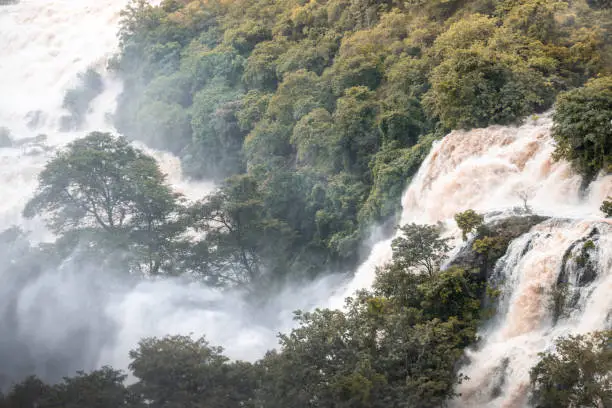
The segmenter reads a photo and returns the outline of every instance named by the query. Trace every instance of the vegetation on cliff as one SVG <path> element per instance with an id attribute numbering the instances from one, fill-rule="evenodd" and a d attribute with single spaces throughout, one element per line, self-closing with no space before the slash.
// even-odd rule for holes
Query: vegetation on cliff
<path id="1" fill-rule="evenodd" d="M 125 135 L 180 154 L 188 175 L 219 180 L 238 175 L 250 179 L 251 193 L 264 203 L 264 218 L 284 224 L 282 241 L 294 256 L 279 263 L 269 258 L 267 263 L 286 272 L 311 275 L 325 269 L 352 265 L 358 260 L 360 244 L 371 224 L 391 218 L 398 210 L 400 193 L 423 159 L 432 141 L 450 129 L 512 123 L 529 114 L 551 108 L 557 94 L 583 85 L 590 78 L 607 73 L 612 65 L 609 33 L 610 9 L 603 2 L 524 0 L 470 1 L 452 0 L 384 2 L 336 0 L 322 1 L 287 0 L 279 1 L 163 0 L 158 7 L 136 0 L 124 11 L 121 29 L 121 53 L 113 64 L 125 83 L 115 119 L 118 129 Z M 594 167 L 602 162 L 601 147 L 595 139 L 586 149 L 598 154 Z M 586 92 L 604 80 L 589 81 Z M 275 252 L 264 244 L 260 254 Z M 560 112 L 566 99 L 565 95 L 558 102 Z"/>
<path id="2" fill-rule="evenodd" d="M 280 335 L 280 348 L 254 363 L 228 360 L 221 348 L 212 346 L 206 340 L 182 336 L 143 339 L 130 355 L 129 369 L 137 381 L 127 387 L 124 374 L 109 367 L 67 378 L 61 384 L 47 385 L 33 376 L 16 385 L 0 401 L 1 408 L 94 407 L 98 408 L 139 407 L 306 407 L 378 407 L 401 406 L 437 407 L 454 395 L 454 385 L 463 379 L 456 367 L 464 348 L 475 340 L 484 283 L 478 273 L 456 267 L 440 271 L 441 249 L 445 244 L 436 227 L 412 224 L 403 229 L 404 233 L 394 244 L 394 261 L 379 269 L 373 289 L 359 292 L 347 301 L 346 311 L 322 309 L 310 313 L 296 312 L 297 327 L 289 333 Z M 408 244 L 420 241 L 418 249 Z"/>

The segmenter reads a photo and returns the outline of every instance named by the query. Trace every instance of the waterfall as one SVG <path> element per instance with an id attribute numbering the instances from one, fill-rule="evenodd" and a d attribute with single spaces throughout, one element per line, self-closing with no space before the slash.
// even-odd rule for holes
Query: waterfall
<path id="1" fill-rule="evenodd" d="M 468 351 L 469 363 L 460 370 L 471 378 L 456 389 L 463 396 L 452 403 L 458 407 L 525 407 L 528 391 L 529 369 L 538 362 L 537 353 L 551 349 L 554 339 L 568 333 L 579 333 L 609 327 L 612 302 L 607 294 L 612 288 L 612 225 L 609 220 L 602 219 L 599 207 L 607 195 L 612 194 L 612 176 L 598 177 L 585 191 L 581 191 L 581 178 L 564 162 L 554 162 L 551 157 L 554 147 L 550 132 L 552 124 L 550 113 L 538 118 L 531 118 L 519 127 L 494 126 L 468 131 L 454 131 L 435 144 L 403 196 L 400 223 L 442 223 L 445 227 L 445 234 L 453 240 L 456 252 L 461 245 L 460 234 L 452 218 L 457 213 L 470 208 L 485 214 L 485 221 L 511 214 L 524 205 L 522 197 L 526 198 L 532 212 L 553 217 L 512 242 L 505 256 L 498 262 L 493 279 L 499 283 L 501 295 L 496 319 L 481 329 L 482 344 L 475 350 Z M 331 306 L 341 307 L 343 299 L 358 289 L 369 287 L 373 281 L 375 267 L 391 260 L 390 238 L 375 245 L 369 257 L 360 267 L 342 295 L 331 299 Z M 567 284 L 568 299 L 563 316 L 554 320 L 550 302 L 559 283 Z M 584 244 L 591 239 L 597 248 L 589 250 L 588 269 L 575 265 Z"/>
<path id="2" fill-rule="evenodd" d="M 529 380 L 529 371 L 538 361 L 537 353 L 552 350 L 554 340 L 560 336 L 572 333 L 583 333 L 604 328 L 609 328 L 611 324 L 612 300 L 609 295 L 612 285 L 612 223 L 604 221 L 590 221 L 563 219 L 551 219 L 534 227 L 531 231 L 512 242 L 505 255 L 498 263 L 492 279 L 501 290 L 497 317 L 482 329 L 483 343 L 475 350 L 468 350 L 467 355 L 470 362 L 462 370 L 470 379 L 459 386 L 457 391 L 462 394 L 453 404 L 458 407 L 524 407 L 527 403 Z M 594 243 L 594 247 L 584 245 L 589 241 Z"/>
<path id="3" fill-rule="evenodd" d="M 435 144 L 404 194 L 400 223 L 442 223 L 458 248 L 461 243 L 452 215 L 470 208 L 486 214 L 487 219 L 504 216 L 527 203 L 534 212 L 552 217 L 513 242 L 497 265 L 492 279 L 501 289 L 497 317 L 481 328 L 482 343 L 467 351 L 468 362 L 461 370 L 471 378 L 456 389 L 463 395 L 452 403 L 462 407 L 486 406 L 501 407 L 523 406 L 528 396 L 528 370 L 537 362 L 537 353 L 550 349 L 555 338 L 566 333 L 583 332 L 610 326 L 610 310 L 612 225 L 601 217 L 598 206 L 612 191 L 612 176 L 600 177 L 582 191 L 581 180 L 566 163 L 552 161 L 551 117 L 546 114 L 517 126 L 496 126 L 468 131 L 454 131 Z M 291 311 L 322 305 L 341 307 L 344 298 L 372 284 L 375 268 L 391 259 L 390 239 L 378 242 L 350 282 L 342 287 L 330 277 L 300 287 L 285 289 L 257 311 L 245 303 L 239 293 L 221 293 L 199 284 L 172 279 L 131 283 L 118 280 L 95 265 L 77 269 L 67 260 L 59 268 L 46 270 L 30 279 L 12 269 L 12 259 L 25 251 L 23 242 L 0 245 L 0 255 L 5 261 L 0 267 L 0 383 L 34 372 L 49 380 L 107 364 L 126 369 L 129 351 L 141 337 L 181 333 L 206 334 L 211 343 L 223 345 L 232 358 L 255 359 L 275 344 L 276 333 L 292 328 Z M 31 244 L 54 239 L 39 219 L 24 220 L 20 213 L 35 189 L 38 174 L 57 149 L 93 130 L 114 131 L 109 119 L 122 85 L 107 69 L 108 60 L 118 48 L 116 34 L 120 11 L 128 0 L 23 0 L 0 7 L 0 87 L 6 96 L 0 100 L 0 128 L 9 129 L 12 143 L 0 145 L 0 232 L 16 224 L 28 232 Z M 61 105 L 66 91 L 78 83 L 78 76 L 90 68 L 101 76 L 103 90 L 91 103 L 81 131 L 59 132 L 65 112 Z M 214 187 L 209 183 L 183 180 L 179 159 L 167 153 L 155 151 L 136 143 L 157 159 L 173 186 L 190 198 L 200 198 Z M 560 284 L 568 285 L 561 311 L 551 308 L 551 297 Z M 340 293 L 330 297 L 330 288 Z"/>
<path id="4" fill-rule="evenodd" d="M 521 194 L 528 196 L 528 204 L 534 213 L 557 217 L 586 218 L 600 218 L 599 206 L 606 196 L 612 193 L 612 176 L 601 177 L 594 181 L 585 192 L 580 190 L 581 178 L 564 162 L 554 162 L 551 156 L 555 146 L 550 135 L 552 120 L 549 113 L 541 117 L 531 118 L 519 127 L 496 126 L 468 131 L 453 131 L 440 141 L 436 142 L 402 197 L 402 209 L 400 225 L 412 222 L 434 224 L 440 222 L 447 226 L 447 235 L 454 239 L 455 248 L 460 242 L 458 229 L 452 220 L 455 213 L 471 209 L 487 214 L 503 214 L 523 205 Z M 344 298 L 351 295 L 355 290 L 369 287 L 373 281 L 375 267 L 391 260 L 391 238 L 375 244 L 368 258 L 360 267 L 342 295 L 333 298 L 330 303 L 333 307 L 341 307 Z"/>

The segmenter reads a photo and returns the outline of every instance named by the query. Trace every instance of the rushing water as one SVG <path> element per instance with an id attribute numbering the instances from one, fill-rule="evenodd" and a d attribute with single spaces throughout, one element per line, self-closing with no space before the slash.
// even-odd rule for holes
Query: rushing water
<path id="1" fill-rule="evenodd" d="M 454 404 L 458 407 L 470 406 L 487 407 L 524 407 L 527 402 L 529 378 L 529 371 L 538 361 L 538 352 L 551 350 L 554 340 L 560 336 L 572 333 L 583 333 L 611 326 L 612 299 L 609 295 L 612 288 L 612 222 L 595 221 L 551 219 L 535 227 L 528 233 L 515 240 L 497 266 L 493 279 L 497 281 L 502 291 L 496 319 L 482 330 L 483 344 L 476 350 L 468 350 L 469 365 L 462 370 L 470 378 L 457 389 L 462 395 Z M 562 306 L 555 317 L 553 298 L 555 291 L 560 289 L 559 282 L 569 286 Z M 595 248 L 588 250 L 588 262 L 582 267 L 579 260 L 586 240 L 594 242 Z"/>
<path id="2" fill-rule="evenodd" d="M 598 178 L 585 190 L 581 190 L 581 178 L 573 173 L 567 163 L 556 163 L 550 158 L 554 147 L 550 136 L 551 118 L 546 115 L 541 118 L 530 119 L 520 127 L 493 126 L 485 129 L 452 132 L 434 146 L 403 196 L 401 222 L 435 223 L 442 222 L 446 227 L 447 234 L 460 245 L 459 234 L 452 218 L 454 214 L 471 208 L 486 214 L 487 218 L 498 217 L 524 206 L 523 196 L 533 212 L 552 217 L 512 243 L 505 257 L 497 263 L 495 278 L 499 283 L 502 294 L 496 320 L 480 330 L 484 340 L 477 350 L 468 350 L 469 364 L 461 369 L 470 378 L 457 389 L 463 396 L 453 403 L 458 407 L 523 407 L 527 402 L 529 369 L 537 363 L 537 353 L 549 349 L 559 335 L 576 332 L 585 332 L 610 326 L 612 299 L 606 295 L 612 288 L 612 225 L 602 217 L 599 207 L 606 196 L 612 193 L 612 176 Z M 356 289 L 367 287 L 373 282 L 375 267 L 391 259 L 390 239 L 378 243 L 342 296 L 332 299 L 332 304 L 336 306 Z M 564 318 L 554 321 L 551 314 L 552 295 L 564 270 L 573 300 Z M 590 265 L 596 277 L 587 284 L 579 280 L 580 269 L 573 262 L 586 239 L 592 239 L 598 248 L 590 254 Z"/>
<path id="3" fill-rule="evenodd" d="M 458 237 L 452 215 L 469 207 L 495 217 L 522 205 L 524 197 L 534 212 L 552 217 L 513 242 L 496 267 L 494 278 L 502 290 L 497 317 L 481 329 L 483 343 L 467 353 L 469 363 L 461 369 L 471 378 L 457 389 L 463 394 L 453 404 L 462 407 L 518 407 L 526 405 L 528 370 L 537 360 L 537 353 L 550 348 L 555 338 L 566 333 L 588 331 L 610 325 L 612 277 L 612 226 L 601 218 L 598 206 L 612 190 L 612 177 L 601 178 L 582 191 L 579 179 L 565 163 L 554 163 L 550 157 L 554 147 L 550 136 L 551 118 L 546 115 L 517 127 L 493 127 L 468 131 L 456 131 L 437 142 L 403 196 L 401 222 L 444 223 L 450 236 Z M 89 369 L 108 363 L 125 368 L 128 350 L 142 337 L 170 333 L 206 334 L 213 343 L 224 345 L 232 357 L 253 359 L 275 344 L 275 332 L 291 327 L 291 310 L 319 305 L 341 306 L 344 297 L 371 284 L 375 267 L 391 259 L 389 239 L 377 243 L 350 283 L 337 289 L 340 295 L 329 297 L 334 283 L 325 279 L 299 289 L 287 289 L 257 311 L 250 310 L 238 293 L 222 294 L 200 285 L 171 280 L 124 284 L 95 267 L 76 270 L 69 262 L 26 281 L 12 271 L 10 259 L 21 248 L 0 248 L 0 255 L 8 260 L 0 266 L 0 360 L 0 376 L 14 377 L 34 371 L 51 379 L 80 368 Z M 33 242 L 53 239 L 39 220 L 24 220 L 19 214 L 36 187 L 36 176 L 56 149 L 92 130 L 113 130 L 108 120 L 122 86 L 106 69 L 106 63 L 117 47 L 116 34 L 119 12 L 127 0 L 22 0 L 17 4 L 0 6 L 0 87 L 4 97 L 0 101 L 0 127 L 10 128 L 15 144 L 0 149 L 0 231 L 15 224 L 29 231 Z M 83 132 L 59 132 L 62 98 L 80 73 L 92 67 L 103 76 L 104 92 L 93 101 Z M 157 158 L 173 186 L 191 198 L 201 197 L 213 188 L 209 183 L 195 183 L 182 179 L 179 160 L 169 154 L 146 149 Z M 550 296 L 560 279 L 568 283 L 571 300 L 559 320 L 550 313 Z M 573 260 L 587 238 L 598 244 L 588 255 L 593 272 L 587 280 L 583 270 Z M 48 135 L 44 144 L 31 139 L 40 133 Z"/>
<path id="4" fill-rule="evenodd" d="M 520 127 L 492 126 L 487 128 L 452 132 L 434 146 L 402 197 L 402 211 L 400 225 L 411 222 L 424 223 L 444 223 L 448 228 L 448 233 L 456 239 L 459 235 L 451 218 L 458 212 L 471 209 L 484 213 L 510 211 L 523 205 L 522 195 L 527 195 L 528 205 L 535 213 L 558 217 L 583 218 L 601 218 L 599 207 L 607 195 L 612 194 L 612 176 L 599 178 L 585 191 L 580 190 L 581 178 L 571 171 L 567 163 L 555 163 L 551 158 L 554 147 L 550 134 L 552 122 L 549 114 L 539 118 L 530 119 Z M 339 306 L 343 298 L 350 295 L 354 290 L 370 286 L 374 277 L 374 268 L 391 259 L 390 239 L 376 244 L 369 257 L 358 269 L 355 277 L 341 297 L 332 300 L 332 305 Z"/>

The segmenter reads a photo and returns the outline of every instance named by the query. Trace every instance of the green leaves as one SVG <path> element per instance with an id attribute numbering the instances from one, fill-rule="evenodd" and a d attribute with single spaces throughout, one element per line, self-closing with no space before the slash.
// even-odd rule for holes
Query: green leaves
<path id="1" fill-rule="evenodd" d="M 467 240 L 467 235 L 475 229 L 482 225 L 484 218 L 482 215 L 477 213 L 473 210 L 470 209 L 463 212 L 455 214 L 454 218 L 458 226 L 462 232 L 462 237 L 464 241 Z"/>
<path id="2" fill-rule="evenodd" d="M 138 398 L 123 384 L 127 376 L 120 371 L 108 367 L 104 367 L 89 373 L 79 372 L 73 377 L 65 377 L 62 382 L 52 386 L 46 385 L 36 377 L 30 377 L 13 387 L 4 399 L 0 398 L 0 405 L 4 408 L 50 408 L 60 406 L 64 408 L 79 408 L 83 407 L 100 408 L 137 408 L 143 406 L 138 403 Z"/>
<path id="3" fill-rule="evenodd" d="M 401 268 L 411 270 L 415 273 L 425 272 L 432 277 L 438 270 L 442 260 L 448 250 L 450 249 L 447 243 L 448 239 L 441 238 L 438 227 L 431 225 L 420 225 L 412 223 L 402 226 L 400 229 L 404 235 L 394 239 L 392 243 L 393 253 L 393 261 L 398 264 Z"/>
<path id="4" fill-rule="evenodd" d="M 534 403 L 543 408 L 565 406 L 569 407 L 580 406 L 607 406 L 612 404 L 612 379 L 610 375 L 610 367 L 612 363 L 612 350 L 610 346 L 612 339 L 612 331 L 602 331 L 584 335 L 572 335 L 559 339 L 556 343 L 556 351 L 540 354 L 541 361 L 530 371 L 531 383 L 534 388 Z"/>
<path id="5" fill-rule="evenodd" d="M 608 197 L 608 199 L 603 201 L 602 206 L 601 204 L 600 210 L 608 217 L 612 217 L 612 197 Z"/>
<path id="6" fill-rule="evenodd" d="M 167 0 L 156 6 L 137 0 L 124 10 L 120 34 L 121 52 L 114 64 L 125 85 L 116 114 L 116 127 L 121 133 L 181 156 L 188 177 L 221 180 L 237 175 L 253 176 L 261 187 L 276 174 L 293 173 L 294 180 L 312 179 L 290 195 L 307 209 L 301 222 L 288 222 L 294 245 L 290 251 L 301 256 L 285 271 L 288 275 L 325 268 L 352 268 L 360 242 L 373 223 L 386 222 L 397 211 L 402 190 L 426 154 L 432 141 L 451 129 L 516 123 L 526 116 L 550 108 L 557 93 L 583 83 L 588 78 L 607 71 L 610 42 L 606 36 L 607 16 L 604 2 L 590 1 L 593 10 L 579 2 L 533 0 L 490 2 L 463 2 L 455 0 L 410 1 L 334 0 L 322 2 L 251 0 L 239 1 Z M 276 212 L 272 218 L 285 221 L 294 217 L 293 210 L 282 204 L 284 193 L 267 192 L 265 201 L 287 213 Z M 583 158 L 581 145 L 559 143 L 560 149 Z M 591 158 L 571 160 L 591 163 Z"/>
<path id="7" fill-rule="evenodd" d="M 115 137 L 107 133 L 93 132 L 86 137 L 71 143 L 52 160 L 39 175 L 39 186 L 35 195 L 25 206 L 24 216 L 31 217 L 39 215 L 46 219 L 49 227 L 58 235 L 96 230 L 107 243 L 115 242 L 118 248 L 126 249 L 131 248 L 137 255 L 136 263 L 147 273 L 157 273 L 165 261 L 168 244 L 180 231 L 167 228 L 169 219 L 178 209 L 180 196 L 172 192 L 159 168 L 155 159 L 134 148 L 123 138 Z M 128 248 L 121 248 L 127 242 Z"/>
<path id="8" fill-rule="evenodd" d="M 591 80 L 583 87 L 559 95 L 556 104 L 556 110 L 553 117 L 554 122 L 553 135 L 558 144 L 555 153 L 558 158 L 563 158 L 571 162 L 574 168 L 588 179 L 595 177 L 599 171 L 610 172 L 612 164 L 612 125 L 610 121 L 612 116 L 612 77 L 608 76 Z"/>
<path id="9" fill-rule="evenodd" d="M 347 300 L 346 312 L 325 309 L 307 313 L 297 312 L 296 316 L 299 326 L 288 334 L 280 335 L 281 351 L 267 354 L 261 363 L 267 371 L 259 396 L 265 407 L 310 407 L 314 400 L 320 406 L 355 407 L 376 407 L 401 406 L 438 407 L 453 395 L 453 385 L 462 379 L 455 368 L 464 348 L 475 340 L 476 325 L 480 314 L 480 299 L 484 291 L 482 283 L 477 275 L 458 268 L 441 271 L 429 276 L 413 269 L 405 262 L 407 248 L 402 246 L 394 249 L 395 261 L 378 270 L 373 291 L 360 291 Z M 431 248 L 441 244 L 436 227 L 411 225 L 404 228 L 403 241 L 413 243 L 428 235 Z M 432 264 L 437 264 L 442 260 L 426 248 L 419 258 L 430 255 Z"/>

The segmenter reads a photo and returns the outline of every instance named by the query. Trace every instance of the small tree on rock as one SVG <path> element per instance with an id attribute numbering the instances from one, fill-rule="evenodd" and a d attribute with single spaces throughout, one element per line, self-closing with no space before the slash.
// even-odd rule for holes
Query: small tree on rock
<path id="1" fill-rule="evenodd" d="M 473 210 L 470 209 L 463 212 L 455 214 L 454 218 L 458 226 L 462 232 L 462 238 L 465 242 L 467 239 L 467 235 L 476 228 L 483 224 L 484 218 L 482 215 L 477 213 Z"/>

